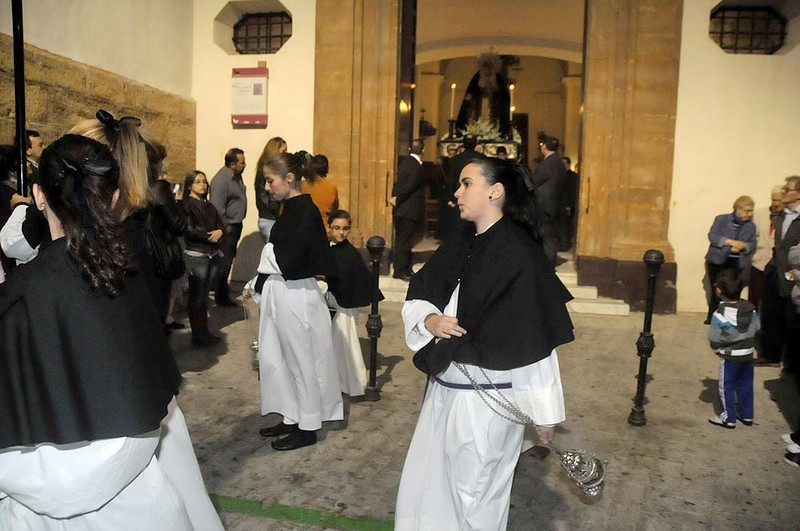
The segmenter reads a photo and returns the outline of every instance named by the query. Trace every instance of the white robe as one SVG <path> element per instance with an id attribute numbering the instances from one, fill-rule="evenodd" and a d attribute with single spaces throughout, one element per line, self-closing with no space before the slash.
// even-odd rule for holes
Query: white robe
<path id="1" fill-rule="evenodd" d="M 183 501 L 188 515 L 195 531 L 224 531 L 218 514 L 209 498 L 197 460 L 183 413 L 174 397 L 168 406 L 168 413 L 161 423 L 161 437 L 155 454 L 164 473 L 177 490 Z"/>
<path id="2" fill-rule="evenodd" d="M 344 308 L 339 306 L 334 295 L 329 290 L 325 295 L 329 307 L 336 312 L 332 321 L 332 342 L 334 357 L 337 363 L 340 381 L 341 391 L 352 397 L 364 395 L 367 382 L 367 374 L 357 329 L 358 317 L 358 308 Z"/>
<path id="3" fill-rule="evenodd" d="M 270 275 L 264 284 L 261 295 L 253 294 L 260 306 L 259 351 L 261 402 L 262 416 L 272 412 L 283 414 L 285 424 L 299 424 L 299 429 L 311 431 L 321 429 L 321 421 L 343 420 L 343 404 L 339 384 L 339 377 L 332 351 L 331 321 L 326 304 L 314 278 L 285 280 L 275 257 L 273 243 L 265 244 L 257 272 Z M 255 279 L 247 283 L 246 289 L 252 293 Z"/>
<path id="4" fill-rule="evenodd" d="M 446 530 L 504 530 L 507 524 L 513 474 L 522 448 L 525 428 L 521 425 L 505 420 L 487 406 L 477 391 L 447 388 L 430 380 L 417 424 L 407 455 L 401 478 L 396 506 L 395 529 L 399 531 Z M 539 425 L 552 425 L 565 420 L 563 396 L 557 355 L 554 349 L 548 358 L 524 367 L 507 371 L 483 370 L 493 383 L 512 382 L 512 389 L 500 391 Z M 432 313 L 441 314 L 435 306 L 423 299 L 405 302 L 402 312 L 407 344 L 413 350 L 419 350 L 434 337 L 424 327 L 424 318 Z M 467 385 L 469 381 L 453 364 L 438 377 L 447 382 Z M 443 314 L 455 316 L 460 286 L 457 286 Z M 485 384 L 485 379 L 478 367 L 466 366 L 474 380 Z"/>
<path id="5" fill-rule="evenodd" d="M 159 441 L 159 429 L 143 435 L 61 445 L 43 444 L 32 447 L 12 447 L 0 451 L 0 530 L 52 531 L 57 530 L 105 531 L 110 530 L 189 531 L 193 529 L 180 495 L 162 470 L 154 453 Z"/>

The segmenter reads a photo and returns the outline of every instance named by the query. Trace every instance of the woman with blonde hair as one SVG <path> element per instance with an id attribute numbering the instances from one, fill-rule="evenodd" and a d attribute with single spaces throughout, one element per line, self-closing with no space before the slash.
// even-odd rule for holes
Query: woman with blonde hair
<path id="1" fill-rule="evenodd" d="M 706 271 L 710 287 L 708 310 L 705 324 L 710 324 L 711 318 L 720 302 L 714 288 L 719 273 L 725 269 L 733 269 L 742 273 L 743 280 L 746 286 L 749 280 L 750 263 L 757 244 L 756 233 L 756 227 L 752 220 L 754 208 L 754 201 L 750 196 L 744 195 L 737 198 L 733 203 L 732 212 L 716 216 L 708 234 L 709 246 L 705 259 Z"/>
<path id="2" fill-rule="evenodd" d="M 266 144 L 258 160 L 257 165 L 254 185 L 256 193 L 256 204 L 259 215 L 258 224 L 259 229 L 265 244 L 269 241 L 270 233 L 279 213 L 280 206 L 280 202 L 273 199 L 266 187 L 266 181 L 263 170 L 263 166 L 267 160 L 279 154 L 287 151 L 287 143 L 282 137 L 273 137 Z"/>

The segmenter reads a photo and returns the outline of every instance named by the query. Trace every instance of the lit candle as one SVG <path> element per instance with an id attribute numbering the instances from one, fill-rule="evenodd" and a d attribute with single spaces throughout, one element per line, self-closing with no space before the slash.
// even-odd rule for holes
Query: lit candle
<path id="1" fill-rule="evenodd" d="M 456 83 L 452 83 L 450 87 L 451 89 L 450 113 L 450 120 L 454 119 L 454 109 L 455 97 Z"/>
<path id="2" fill-rule="evenodd" d="M 513 107 L 514 105 L 514 98 L 515 86 L 514 84 L 510 84 L 509 86 L 510 96 L 510 106 Z"/>

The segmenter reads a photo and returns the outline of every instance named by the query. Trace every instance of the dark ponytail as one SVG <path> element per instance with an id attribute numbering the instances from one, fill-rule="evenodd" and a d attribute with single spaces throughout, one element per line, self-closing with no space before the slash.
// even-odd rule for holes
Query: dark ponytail
<path id="1" fill-rule="evenodd" d="M 497 183 L 503 184 L 505 192 L 505 198 L 503 206 L 503 213 L 520 226 L 537 242 L 541 242 L 541 222 L 538 210 L 532 193 L 528 191 L 525 181 L 526 173 L 524 168 L 520 165 L 496 158 L 471 159 L 470 164 L 477 164 L 481 169 L 481 173 L 490 185 Z"/>
<path id="2" fill-rule="evenodd" d="M 99 142 L 79 135 L 65 135 L 46 148 L 41 157 L 39 171 L 40 185 L 53 212 L 58 218 L 65 233 L 68 251 L 78 264 L 82 275 L 94 290 L 99 290 L 112 298 L 123 289 L 125 273 L 131 262 L 127 233 L 112 212 L 113 197 L 119 182 L 119 167 L 108 148 Z"/>

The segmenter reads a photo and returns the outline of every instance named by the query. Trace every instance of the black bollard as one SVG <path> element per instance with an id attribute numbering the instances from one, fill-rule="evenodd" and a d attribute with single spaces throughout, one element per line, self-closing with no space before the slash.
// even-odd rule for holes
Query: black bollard
<path id="1" fill-rule="evenodd" d="M 643 260 L 647 268 L 648 282 L 646 305 L 643 330 L 640 334 L 636 344 L 638 355 L 640 359 L 637 388 L 634 405 L 628 418 L 629 425 L 642 426 L 646 424 L 646 418 L 643 404 L 644 400 L 648 359 L 654 350 L 655 344 L 651 329 L 655 292 L 656 278 L 665 259 L 662 251 L 650 249 L 644 255 Z"/>
<path id="2" fill-rule="evenodd" d="M 385 249 L 385 241 L 383 237 L 379 236 L 374 236 L 369 238 L 366 246 L 370 254 L 372 264 L 373 284 L 373 292 L 371 308 L 366 327 L 370 341 L 369 369 L 368 382 L 365 392 L 365 400 L 370 401 L 376 401 L 380 400 L 380 393 L 377 387 L 376 381 L 378 342 L 382 329 L 382 323 L 381 316 L 379 312 L 379 281 L 382 255 Z"/>

